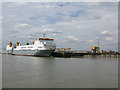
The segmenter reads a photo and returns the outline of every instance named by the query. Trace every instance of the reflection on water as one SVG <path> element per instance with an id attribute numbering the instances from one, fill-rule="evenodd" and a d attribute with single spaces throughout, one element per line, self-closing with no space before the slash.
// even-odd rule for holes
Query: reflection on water
<path id="1" fill-rule="evenodd" d="M 3 55 L 3 88 L 114 88 L 118 86 L 118 59 L 116 58 L 92 57 L 68 58 L 63 58 L 43 57 L 33 57 L 21 56 L 17 56 Z"/>

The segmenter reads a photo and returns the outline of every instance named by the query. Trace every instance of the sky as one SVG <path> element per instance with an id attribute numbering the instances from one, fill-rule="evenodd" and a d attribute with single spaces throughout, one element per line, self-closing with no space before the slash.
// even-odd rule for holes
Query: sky
<path id="1" fill-rule="evenodd" d="M 3 2 L 2 5 L 2 44 L 4 49 L 11 40 L 15 44 L 18 40 L 21 44 L 25 44 L 27 42 L 31 43 L 38 38 L 43 36 L 44 32 L 48 38 L 53 38 L 58 48 L 72 48 L 72 50 L 90 50 L 90 46 L 97 46 L 99 41 L 100 49 L 103 50 L 112 50 L 117 51 L 118 49 L 118 3 L 116 2 Z"/>

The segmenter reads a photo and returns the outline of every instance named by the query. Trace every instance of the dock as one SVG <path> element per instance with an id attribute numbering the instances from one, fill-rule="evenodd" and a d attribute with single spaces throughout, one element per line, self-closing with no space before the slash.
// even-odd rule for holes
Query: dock
<path id="1" fill-rule="evenodd" d="M 112 58 L 112 57 L 116 58 L 120 58 L 120 52 L 96 52 L 86 51 L 76 50 L 70 51 L 72 50 L 55 50 L 52 54 L 51 52 L 51 56 L 54 57 L 67 58 L 81 57 L 86 57 L 84 56 L 91 57 L 91 56 L 98 57 L 107 57 Z M 3 50 L 3 52 L 0 52 L 0 54 L 2 54 L 15 55 L 11 52 L 13 51 L 11 51 L 7 53 Z M 25 55 L 18 55 L 21 56 L 27 56 Z M 30 54 L 29 56 L 31 56 Z"/>
<path id="2" fill-rule="evenodd" d="M 113 57 L 117 58 L 120 57 L 120 55 L 118 54 L 108 53 L 110 54 L 106 53 L 78 53 L 64 52 L 53 52 L 51 55 L 54 57 L 61 57 L 68 58 L 75 57 L 86 56 L 90 56 L 103 57 Z"/>
<path id="3" fill-rule="evenodd" d="M 112 57 L 116 58 L 120 57 L 120 52 L 99 52 L 85 51 L 78 50 L 70 51 L 71 50 L 67 51 L 63 50 L 65 51 L 58 50 L 60 51 L 57 50 L 55 51 L 51 54 L 53 57 L 62 57 L 66 58 L 77 57 L 92 56 L 101 57 Z"/>

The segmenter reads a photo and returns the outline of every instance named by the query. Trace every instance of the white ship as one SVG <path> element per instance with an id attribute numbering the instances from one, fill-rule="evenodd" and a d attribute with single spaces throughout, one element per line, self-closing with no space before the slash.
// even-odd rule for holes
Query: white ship
<path id="1" fill-rule="evenodd" d="M 9 45 L 7 45 L 6 49 L 8 54 L 9 53 L 10 53 L 14 55 L 18 55 L 33 56 L 51 56 L 51 53 L 54 52 L 55 48 L 56 50 L 56 46 L 54 42 L 54 39 L 44 38 L 46 37 L 42 38 L 37 38 L 39 39 L 34 42 L 32 42 L 32 45 L 29 45 L 29 43 L 26 43 L 26 45 L 21 45 L 18 41 L 17 43 L 14 47 L 13 45 L 10 41 Z"/>

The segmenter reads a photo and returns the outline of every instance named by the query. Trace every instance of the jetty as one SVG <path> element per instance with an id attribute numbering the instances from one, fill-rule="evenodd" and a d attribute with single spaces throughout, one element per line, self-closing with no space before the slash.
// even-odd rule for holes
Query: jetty
<path id="1" fill-rule="evenodd" d="M 98 51 L 92 51 L 94 50 L 89 51 L 75 50 L 71 51 L 71 48 L 57 48 L 51 55 L 54 57 L 61 57 L 68 58 L 73 57 L 77 57 L 90 56 L 103 57 L 116 57 L 114 58 L 120 57 L 120 52 L 110 51 L 104 51 L 106 50 Z"/>
<path id="2" fill-rule="evenodd" d="M 56 51 L 51 54 L 53 57 L 63 57 L 67 58 L 74 57 L 89 56 L 93 56 L 104 57 L 116 57 L 114 58 L 120 57 L 120 53 L 93 53 L 89 52 L 87 53 L 83 53 L 69 52 L 59 52 L 61 51 L 57 52 Z"/>

